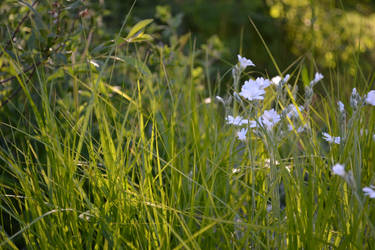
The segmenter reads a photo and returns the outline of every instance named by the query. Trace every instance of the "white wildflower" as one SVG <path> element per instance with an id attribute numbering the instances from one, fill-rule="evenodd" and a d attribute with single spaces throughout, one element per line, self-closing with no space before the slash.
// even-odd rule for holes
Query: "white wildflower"
<path id="1" fill-rule="evenodd" d="M 344 113 L 345 112 L 345 108 L 344 104 L 340 101 L 337 102 L 338 108 L 340 113 Z"/>
<path id="2" fill-rule="evenodd" d="M 240 173 L 241 171 L 241 169 L 239 168 L 233 168 L 232 171 L 233 174 Z"/>
<path id="3" fill-rule="evenodd" d="M 250 101 L 257 100 L 263 100 L 264 98 L 264 96 L 263 96 L 265 93 L 264 89 L 250 80 L 249 81 L 245 81 L 245 84 L 242 86 L 241 91 L 239 94 Z"/>
<path id="4" fill-rule="evenodd" d="M 260 118 L 260 122 L 263 126 L 269 130 L 271 130 L 275 124 L 277 124 L 281 119 L 280 120 L 280 115 L 273 109 L 269 110 L 266 110 Z"/>
<path id="5" fill-rule="evenodd" d="M 371 90 L 367 95 L 365 100 L 366 102 L 367 103 L 371 105 L 375 106 L 375 90 Z"/>
<path id="6" fill-rule="evenodd" d="M 336 164 L 332 167 L 332 170 L 333 174 L 338 175 L 342 177 L 345 177 L 346 175 L 345 169 L 344 165 L 338 163 Z"/>
<path id="7" fill-rule="evenodd" d="M 246 128 L 242 128 L 241 130 L 237 132 L 237 136 L 239 140 L 244 141 L 246 140 L 246 134 L 248 130 Z"/>
<path id="8" fill-rule="evenodd" d="M 255 79 L 257 80 L 250 79 L 244 83 L 239 94 L 250 101 L 257 100 L 263 100 L 264 98 L 265 91 L 264 89 L 270 85 L 271 81 L 267 79 L 261 78 L 263 77 L 259 77 Z"/>
<path id="9" fill-rule="evenodd" d="M 280 76 L 276 76 L 271 79 L 271 82 L 275 85 L 282 85 L 284 84 L 289 80 L 290 76 L 288 73 L 287 76 L 286 74 L 284 78 L 283 78 Z"/>
<path id="10" fill-rule="evenodd" d="M 228 124 L 230 124 L 240 126 L 246 124 L 250 123 L 249 122 L 248 120 L 244 119 L 240 116 L 234 117 L 230 115 L 229 114 L 226 118 L 227 125 Z"/>
<path id="11" fill-rule="evenodd" d="M 368 198 L 375 198 L 375 186 L 370 185 L 372 186 L 368 187 L 365 187 L 362 189 L 365 194 L 363 195 L 368 196 L 370 197 Z"/>
<path id="12" fill-rule="evenodd" d="M 350 103 L 351 107 L 354 107 L 352 108 L 357 109 L 358 105 L 358 103 L 359 105 L 362 98 L 361 97 L 358 93 L 356 89 L 357 88 L 353 88 L 352 93 L 350 99 Z"/>
<path id="13" fill-rule="evenodd" d="M 257 126 L 257 122 L 253 120 L 250 120 L 248 124 L 248 127 L 252 128 L 256 128 Z"/>
<path id="14" fill-rule="evenodd" d="M 255 65 L 251 60 L 244 57 L 242 57 L 239 55 L 237 55 L 240 67 L 241 71 L 242 70 L 246 69 L 247 66 L 255 66 Z"/>
<path id="15" fill-rule="evenodd" d="M 330 143 L 340 144 L 341 140 L 341 138 L 339 137 L 334 137 L 330 135 L 327 133 L 323 132 L 322 135 L 323 135 L 323 139 Z"/>
<path id="16" fill-rule="evenodd" d="M 283 80 L 284 84 L 285 83 L 289 80 L 290 76 L 289 74 L 286 74 Z"/>
<path id="17" fill-rule="evenodd" d="M 324 77 L 321 73 L 317 72 L 316 71 L 314 79 L 310 82 L 310 86 L 313 86 L 314 85 L 318 82 L 324 78 Z"/>
<path id="18" fill-rule="evenodd" d="M 257 77 L 255 81 L 256 84 L 260 86 L 260 88 L 264 88 L 263 89 L 271 85 L 271 81 L 267 79 L 265 79 L 262 77 Z"/>
<path id="19" fill-rule="evenodd" d="M 281 83 L 282 77 L 278 76 L 276 76 L 271 79 L 271 80 L 273 84 L 278 85 L 279 85 L 280 81 Z"/>

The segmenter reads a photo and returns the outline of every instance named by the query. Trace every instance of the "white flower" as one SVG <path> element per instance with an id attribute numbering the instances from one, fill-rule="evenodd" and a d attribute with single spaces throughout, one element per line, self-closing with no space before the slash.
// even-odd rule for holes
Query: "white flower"
<path id="1" fill-rule="evenodd" d="M 256 128 L 257 126 L 257 122 L 253 120 L 250 120 L 248 124 L 250 125 L 247 125 L 251 128 Z"/>
<path id="2" fill-rule="evenodd" d="M 302 112 L 304 108 L 302 107 L 304 106 L 298 106 L 298 109 L 297 111 L 296 105 L 295 107 L 293 104 L 289 104 L 287 108 L 290 111 L 287 114 L 288 118 L 292 118 L 293 117 L 298 118 L 299 116 L 298 110 L 301 112 Z"/>
<path id="3" fill-rule="evenodd" d="M 375 141 L 375 133 L 373 136 L 373 140 Z"/>
<path id="4" fill-rule="evenodd" d="M 277 124 L 280 120 L 280 115 L 273 109 L 269 110 L 266 110 L 260 118 L 260 122 L 263 126 L 269 130 L 271 130 L 275 124 Z"/>
<path id="5" fill-rule="evenodd" d="M 290 75 L 288 74 L 286 74 L 283 80 L 284 83 L 288 81 L 290 77 Z"/>
<path id="6" fill-rule="evenodd" d="M 355 108 L 355 110 L 358 106 L 358 105 L 362 98 L 361 97 L 358 93 L 356 89 L 357 88 L 353 88 L 352 93 L 350 99 L 350 103 L 351 107 Z"/>
<path id="7" fill-rule="evenodd" d="M 280 85 L 278 84 L 282 81 L 282 77 L 278 76 L 276 76 L 271 79 L 271 80 L 273 84 L 278 85 Z"/>
<path id="8" fill-rule="evenodd" d="M 247 66 L 255 66 L 255 65 L 251 60 L 244 57 L 242 57 L 239 55 L 237 55 L 240 66 L 241 71 L 242 70 L 246 69 Z"/>
<path id="9" fill-rule="evenodd" d="M 337 102 L 337 103 L 339 110 L 340 113 L 343 113 L 345 111 L 345 107 L 344 104 L 340 101 Z"/>
<path id="10" fill-rule="evenodd" d="M 314 85 L 318 82 L 324 78 L 324 77 L 321 73 L 317 72 L 316 71 L 314 79 L 310 82 L 310 86 L 313 86 Z"/>
<path id="11" fill-rule="evenodd" d="M 375 106 L 375 90 L 371 90 L 367 95 L 365 100 L 366 102 L 367 103 L 371 105 Z"/>
<path id="12" fill-rule="evenodd" d="M 323 132 L 322 135 L 323 135 L 323 139 L 330 143 L 340 144 L 341 138 L 339 137 L 334 137 L 330 135 L 327 133 Z"/>
<path id="13" fill-rule="evenodd" d="M 370 187 L 365 187 L 362 189 L 365 194 L 363 195 L 368 196 L 370 197 L 368 198 L 375 198 L 375 187 L 371 185 Z"/>
<path id="14" fill-rule="evenodd" d="M 282 78 L 281 76 L 276 76 L 271 79 L 272 83 L 275 85 L 282 85 L 287 82 L 290 77 L 290 75 L 288 74 L 284 76 L 286 77 Z"/>
<path id="15" fill-rule="evenodd" d="M 249 79 L 247 82 L 246 80 L 243 86 L 242 85 L 241 91 L 239 94 L 250 101 L 255 100 L 263 100 L 264 98 L 265 91 L 264 89 L 270 85 L 271 81 L 267 79 L 261 78 L 263 77 L 259 77 L 255 80 Z"/>
<path id="16" fill-rule="evenodd" d="M 245 81 L 245 84 L 242 86 L 241 91 L 239 94 L 250 101 L 257 100 L 263 100 L 265 92 L 263 88 L 253 82 L 253 80 L 248 80 L 250 81 Z"/>
<path id="17" fill-rule="evenodd" d="M 246 124 L 250 123 L 249 122 L 248 120 L 244 119 L 240 116 L 234 117 L 230 115 L 229 114 L 226 118 L 226 120 L 227 124 L 231 124 L 239 126 Z"/>
<path id="18" fill-rule="evenodd" d="M 246 140 L 246 134 L 248 130 L 246 128 L 242 128 L 241 130 L 237 132 L 237 136 L 239 140 L 244 141 Z"/>
<path id="19" fill-rule="evenodd" d="M 345 169 L 344 165 L 342 165 L 338 163 L 336 164 L 332 167 L 332 170 L 333 174 L 338 175 L 342 177 L 345 177 L 346 175 Z"/>
<path id="20" fill-rule="evenodd" d="M 233 174 L 239 173 L 241 170 L 240 168 L 233 168 L 232 171 Z"/>
<path id="21" fill-rule="evenodd" d="M 204 100 L 205 105 L 206 104 L 210 104 L 212 101 L 210 97 L 206 98 Z"/>
<path id="22" fill-rule="evenodd" d="M 262 77 L 257 77 L 255 81 L 255 82 L 259 87 L 264 89 L 265 88 L 271 85 L 271 81 L 267 79 L 265 79 Z"/>

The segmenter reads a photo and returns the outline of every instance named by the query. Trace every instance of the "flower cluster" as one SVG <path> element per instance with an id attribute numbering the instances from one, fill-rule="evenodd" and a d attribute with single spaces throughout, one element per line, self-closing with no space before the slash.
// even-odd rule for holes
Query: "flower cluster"
<path id="1" fill-rule="evenodd" d="M 255 119 L 251 120 L 246 119 L 241 116 L 226 115 L 226 123 L 232 125 L 241 127 L 236 134 L 239 141 L 247 142 L 247 135 L 250 129 L 254 129 L 254 134 L 259 136 L 263 133 L 271 137 L 261 137 L 264 139 L 277 137 L 285 134 L 283 130 L 283 125 L 277 126 L 280 124 L 286 124 L 287 130 L 301 133 L 310 126 L 304 119 L 309 113 L 309 107 L 312 103 L 313 87 L 325 77 L 321 73 L 316 72 L 313 79 L 305 89 L 305 101 L 304 106 L 299 106 L 294 103 L 287 105 L 282 110 L 281 115 L 273 108 L 266 110 L 263 109 L 260 101 L 264 100 L 267 88 L 272 84 L 276 89 L 277 100 L 283 103 L 289 103 L 283 96 L 285 92 L 284 86 L 290 78 L 289 73 L 284 76 L 275 76 L 271 80 L 259 77 L 245 81 L 241 88 L 241 91 L 237 94 L 236 90 L 233 95 L 235 101 L 240 103 L 243 110 L 246 110 L 245 106 L 242 97 L 250 102 L 250 107 L 249 114 Z M 343 139 L 339 136 L 334 136 L 322 131 L 322 138 L 330 144 L 341 144 L 345 143 L 347 137 L 345 124 L 347 124 L 345 106 L 343 102 L 338 101 L 337 106 L 339 113 L 341 132 Z M 354 87 L 350 100 L 350 105 L 353 109 L 354 113 L 366 104 L 375 106 L 375 90 L 371 90 L 363 98 Z M 331 167 L 333 175 L 337 175 L 345 179 L 350 186 L 356 186 L 352 171 L 346 172 L 343 164 L 337 163 Z M 236 88 L 239 87 L 239 81 L 241 72 L 249 66 L 255 66 L 252 61 L 244 57 L 238 56 L 238 63 L 234 68 L 234 80 Z M 363 187 L 364 195 L 375 199 L 375 186 Z M 215 97 L 218 101 L 225 103 L 221 97 Z M 232 173 L 237 173 L 240 169 L 234 169 Z M 239 109 L 233 109 L 233 113 L 237 113 Z M 292 92 L 292 97 L 296 97 Z M 271 143 L 276 143 L 273 139 Z"/>
<path id="2" fill-rule="evenodd" d="M 281 91 L 283 87 L 291 77 L 288 73 L 284 77 L 280 76 L 273 77 L 272 80 L 266 79 L 262 77 L 252 78 L 245 81 L 241 88 L 241 91 L 237 94 L 236 89 L 238 89 L 240 76 L 241 72 L 249 66 L 255 66 L 251 60 L 238 55 L 238 64 L 233 68 L 234 88 L 235 90 L 233 96 L 234 100 L 244 106 L 242 99 L 243 98 L 251 102 L 254 107 L 256 107 L 256 114 L 252 114 L 257 118 L 254 120 L 249 120 L 245 119 L 241 116 L 226 115 L 226 123 L 231 125 L 240 126 L 244 126 L 237 133 L 237 138 L 242 141 L 245 141 L 248 129 L 253 128 L 257 128 L 256 132 L 259 136 L 262 133 L 268 133 L 272 132 L 276 125 L 279 124 L 286 115 L 290 119 L 296 120 L 304 109 L 302 106 L 295 107 L 293 104 L 288 105 L 281 115 L 274 109 L 265 110 L 263 113 L 259 114 L 259 101 L 265 100 L 266 88 L 273 84 L 276 87 L 277 91 Z M 302 132 L 306 126 L 305 125 L 298 128 L 296 132 Z M 216 97 L 217 100 L 225 104 L 224 100 L 220 97 Z M 322 76 L 317 74 L 315 81 L 319 81 Z M 289 124 L 289 131 L 293 126 Z"/>

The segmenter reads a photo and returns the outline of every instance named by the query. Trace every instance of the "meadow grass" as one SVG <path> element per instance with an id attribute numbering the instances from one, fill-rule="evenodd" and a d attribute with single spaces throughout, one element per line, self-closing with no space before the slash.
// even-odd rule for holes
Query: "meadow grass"
<path id="1" fill-rule="evenodd" d="M 242 70 L 237 77 L 238 89 L 233 86 L 220 98 L 214 97 L 224 92 L 221 85 L 231 85 L 230 72 L 238 62 L 233 61 L 225 75 L 211 81 L 210 89 L 206 83 L 210 65 L 195 61 L 201 56 L 192 39 L 187 44 L 188 49 L 185 53 L 179 46 L 182 41 L 169 48 L 150 43 L 151 52 L 138 45 L 120 46 L 116 38 L 109 50 L 99 55 L 87 55 L 94 60 L 78 65 L 64 65 L 59 76 L 45 68 L 38 68 L 34 84 L 27 84 L 25 75 L 19 75 L 16 80 L 22 88 L 25 99 L 24 104 L 8 103 L 17 113 L 7 121 L 1 121 L 1 145 L 0 150 L 1 172 L 1 248 L 122 249 L 240 249 L 289 248 L 320 249 L 324 248 L 371 249 L 375 247 L 374 201 L 364 195 L 362 188 L 374 184 L 375 128 L 375 107 L 360 104 L 351 108 L 348 92 L 334 90 L 347 88 L 342 72 L 332 72 L 316 85 L 323 89 L 305 98 L 296 86 L 308 86 L 316 70 L 308 72 L 305 60 L 298 60 L 282 74 L 290 73 L 289 84 L 268 86 L 264 99 L 254 102 L 234 95 L 233 91 L 239 91 L 244 81 L 261 74 L 266 78 L 272 78 L 261 71 Z M 245 119 L 257 120 L 257 128 L 248 128 L 246 139 L 242 141 L 237 138 L 238 127 L 225 123 L 228 115 L 240 115 Z M 263 112 L 272 108 L 281 116 L 281 121 L 269 131 L 258 119 Z M 361 76 L 358 64 L 358 79 L 350 79 L 361 83 L 357 88 L 363 98 L 370 89 L 371 80 Z M 296 117 L 288 119 L 285 113 L 289 104 L 295 106 L 304 105 Z M 74 82 L 74 91 L 64 96 L 60 84 L 65 81 Z M 342 138 L 339 144 L 329 143 L 322 139 L 322 132 Z M 346 176 L 334 175 L 332 168 L 338 162 L 345 166 Z M 340 99 L 345 105 L 345 117 L 336 104 Z M 20 68 L 19 62 L 12 61 L 14 69 Z M 279 71 L 276 60 L 268 50 L 274 64 Z M 305 126 L 304 132 L 298 132 L 299 126 Z M 95 60 L 104 62 L 97 66 Z"/>

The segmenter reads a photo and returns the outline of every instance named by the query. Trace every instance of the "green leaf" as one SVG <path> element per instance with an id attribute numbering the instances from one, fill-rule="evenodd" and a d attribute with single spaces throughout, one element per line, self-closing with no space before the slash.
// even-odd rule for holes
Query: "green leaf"
<path id="1" fill-rule="evenodd" d="M 128 39 L 125 40 L 129 43 L 141 42 L 148 41 L 149 41 L 153 39 L 153 37 L 147 34 L 143 34 L 143 31 L 141 34 L 135 37 Z"/>
<path id="2" fill-rule="evenodd" d="M 126 38 L 128 39 L 132 37 L 142 30 L 144 28 L 154 20 L 152 19 L 146 19 L 144 20 L 143 20 L 139 22 L 131 28 L 131 29 L 127 37 Z"/>
<path id="3" fill-rule="evenodd" d="M 301 73 L 302 79 L 304 86 L 308 86 L 310 81 L 309 78 L 307 68 L 304 66 Z"/>

